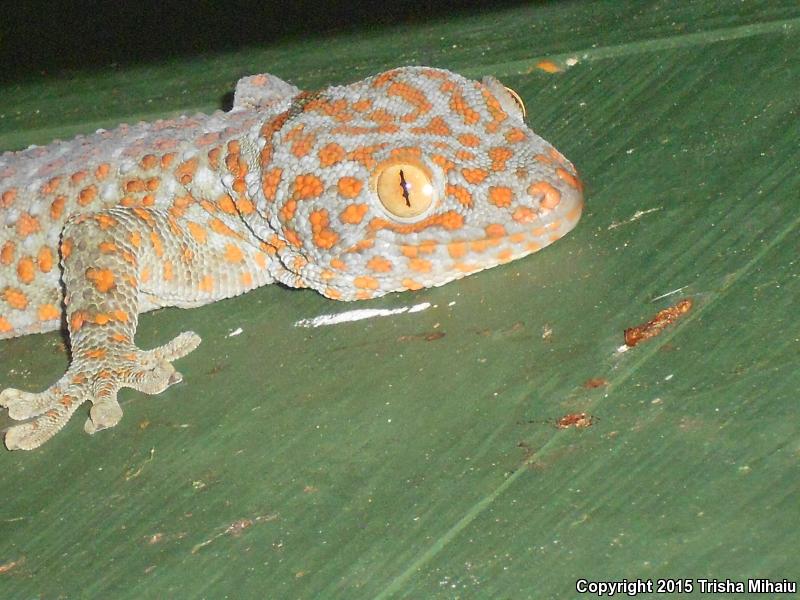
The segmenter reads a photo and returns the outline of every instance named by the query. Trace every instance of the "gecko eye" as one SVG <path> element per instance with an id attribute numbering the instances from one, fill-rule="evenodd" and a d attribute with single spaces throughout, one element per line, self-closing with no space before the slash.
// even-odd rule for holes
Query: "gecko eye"
<path id="1" fill-rule="evenodd" d="M 526 116 L 526 109 L 524 104 L 521 98 L 518 93 L 514 90 L 506 86 L 504 86 L 505 89 L 511 97 L 512 99 L 519 108 L 522 114 L 523 120 Z"/>
<path id="2" fill-rule="evenodd" d="M 383 164 L 377 169 L 375 179 L 375 190 L 382 205 L 392 216 L 402 219 L 412 219 L 426 212 L 436 198 L 436 192 L 429 172 L 420 164 L 415 164 L 402 159 Z"/>

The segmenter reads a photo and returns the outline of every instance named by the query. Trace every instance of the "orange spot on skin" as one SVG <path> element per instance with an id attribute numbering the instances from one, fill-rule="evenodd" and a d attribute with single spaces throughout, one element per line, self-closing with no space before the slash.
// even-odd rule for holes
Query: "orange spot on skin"
<path id="1" fill-rule="evenodd" d="M 348 153 L 347 158 L 360 163 L 363 164 L 366 168 L 371 169 L 376 165 L 376 160 L 373 155 L 376 152 L 384 148 L 387 144 L 378 144 L 371 146 L 362 146 Z"/>
<path id="2" fill-rule="evenodd" d="M 93 184 L 86 187 L 81 190 L 78 195 L 78 203 L 82 206 L 87 206 L 95 200 L 97 196 L 97 187 Z"/>
<path id="3" fill-rule="evenodd" d="M 141 233 L 137 231 L 133 231 L 129 234 L 128 238 L 130 242 L 135 248 L 139 248 L 141 243 Z"/>
<path id="4" fill-rule="evenodd" d="M 16 231 L 17 235 L 21 240 L 31 235 L 40 231 L 41 227 L 38 219 L 26 212 L 24 212 L 19 215 L 16 226 Z"/>
<path id="5" fill-rule="evenodd" d="M 455 156 L 459 161 L 464 162 L 468 162 L 474 160 L 476 156 L 472 152 L 464 150 L 460 150 L 456 152 Z"/>
<path id="6" fill-rule="evenodd" d="M 175 171 L 175 176 L 181 184 L 186 185 L 191 182 L 197 169 L 198 164 L 198 160 L 196 157 L 185 161 L 178 166 Z"/>
<path id="7" fill-rule="evenodd" d="M 432 106 L 422 90 L 408 84 L 398 82 L 394 82 L 388 87 L 387 94 L 390 96 L 397 96 L 403 99 L 409 103 L 414 107 L 413 111 L 401 117 L 401 121 L 408 122 L 416 120 L 421 114 L 425 114 L 431 110 Z"/>
<path id="8" fill-rule="evenodd" d="M 99 226 L 102 230 L 106 230 L 113 227 L 117 225 L 117 220 L 109 215 L 105 214 L 100 214 L 95 217 L 95 221 L 97 222 Z"/>
<path id="9" fill-rule="evenodd" d="M 158 159 L 155 155 L 151 154 L 146 154 L 141 158 L 140 163 L 142 169 L 147 170 L 153 169 L 157 167 L 158 163 Z"/>
<path id="10" fill-rule="evenodd" d="M 423 259 L 416 258 L 414 259 L 409 259 L 408 266 L 410 270 L 421 273 L 426 273 L 430 272 L 432 268 L 432 264 L 430 261 Z"/>
<path id="11" fill-rule="evenodd" d="M 333 165 L 343 160 L 346 154 L 344 149 L 338 143 L 329 143 L 319 150 L 318 154 L 321 166 L 328 167 Z"/>
<path id="12" fill-rule="evenodd" d="M 72 249 L 72 238 L 63 239 L 60 245 L 60 251 L 62 258 L 66 259 L 70 256 Z"/>
<path id="13" fill-rule="evenodd" d="M 60 318 L 60 312 L 54 305 L 50 304 L 44 304 L 39 307 L 37 311 L 37 316 L 40 321 L 45 321 L 54 320 Z"/>
<path id="14" fill-rule="evenodd" d="M 494 186 L 489 188 L 489 201 L 493 204 L 501 208 L 504 208 L 510 206 L 513 198 L 513 193 L 510 188 L 503 186 Z"/>
<path id="15" fill-rule="evenodd" d="M 347 267 L 345 263 L 340 259 L 336 258 L 332 258 L 330 262 L 331 267 L 337 270 L 342 271 L 346 271 Z"/>
<path id="16" fill-rule="evenodd" d="M 529 223 L 535 221 L 537 218 L 536 212 L 528 207 L 520 207 L 514 210 L 512 217 L 513 220 L 520 223 Z"/>
<path id="17" fill-rule="evenodd" d="M 6 287 L 3 292 L 3 297 L 8 305 L 15 309 L 22 310 L 26 309 L 28 305 L 28 298 L 22 291 L 16 288 Z"/>
<path id="18" fill-rule="evenodd" d="M 228 194 L 224 194 L 217 199 L 217 205 L 221 211 L 231 215 L 236 214 L 236 206 L 232 198 Z"/>
<path id="19" fill-rule="evenodd" d="M 15 244 L 10 241 L 6 241 L 0 251 L 0 264 L 7 265 L 11 265 L 14 259 L 15 248 Z"/>
<path id="20" fill-rule="evenodd" d="M 92 320 L 95 324 L 103 326 L 114 320 L 111 315 L 104 313 L 98 313 L 93 316 Z"/>
<path id="21" fill-rule="evenodd" d="M 485 88 L 482 89 L 482 93 L 486 107 L 494 121 L 486 126 L 487 131 L 492 132 L 497 131 L 500 124 L 508 118 L 507 114 L 503 109 L 496 97 Z"/>
<path id="22" fill-rule="evenodd" d="M 206 275 L 199 281 L 198 286 L 199 290 L 205 292 L 209 292 L 213 291 L 214 285 L 214 281 L 212 275 Z"/>
<path id="23" fill-rule="evenodd" d="M 374 295 L 372 291 L 366 290 L 358 290 L 356 293 L 356 299 L 359 300 L 366 300 L 371 299 Z"/>
<path id="24" fill-rule="evenodd" d="M 506 132 L 505 136 L 506 140 L 510 143 L 516 143 L 521 142 L 525 140 L 527 136 L 523 130 L 516 128 L 514 128 Z"/>
<path id="25" fill-rule="evenodd" d="M 237 246 L 229 243 L 230 244 L 226 244 L 226 248 L 224 258 L 226 262 L 233 263 L 241 263 L 244 259 L 244 255 L 241 249 Z"/>
<path id="26" fill-rule="evenodd" d="M 461 93 L 457 91 L 453 91 L 449 105 L 452 111 L 453 111 L 461 117 L 465 124 L 471 126 L 476 124 L 480 119 L 480 114 L 471 107 Z"/>
<path id="27" fill-rule="evenodd" d="M 353 281 L 353 285 L 358 288 L 362 289 L 373 290 L 378 289 L 379 283 L 375 278 L 368 276 L 358 276 Z"/>
<path id="28" fill-rule="evenodd" d="M 110 241 L 103 241 L 98 245 L 98 249 L 104 254 L 112 254 L 117 252 L 117 245 Z"/>
<path id="29" fill-rule="evenodd" d="M 53 193 L 57 190 L 61 183 L 61 177 L 54 177 L 49 180 L 42 188 L 42 193 L 47 195 Z"/>
<path id="30" fill-rule="evenodd" d="M 511 250 L 503 250 L 497 254 L 497 259 L 501 262 L 507 262 L 511 260 L 513 256 L 513 254 Z"/>
<path id="31" fill-rule="evenodd" d="M 420 283 L 412 279 L 406 278 L 401 281 L 401 285 L 402 285 L 407 289 L 412 291 L 422 289 L 424 286 Z"/>
<path id="32" fill-rule="evenodd" d="M 11 206 L 14 202 L 17 196 L 17 189 L 12 188 L 3 192 L 0 198 L 0 207 L 7 208 Z"/>
<path id="33" fill-rule="evenodd" d="M 295 231 L 287 227 L 284 231 L 284 236 L 289 244 L 295 247 L 301 247 L 301 241 L 299 237 Z"/>
<path id="34" fill-rule="evenodd" d="M 88 320 L 85 312 L 78 310 L 73 313 L 69 318 L 69 324 L 71 332 L 75 332 L 81 329 L 84 323 Z"/>
<path id="35" fill-rule="evenodd" d="M 304 174 L 298 176 L 294 182 L 294 195 L 299 199 L 308 199 L 318 197 L 322 192 L 324 188 L 322 181 L 316 176 L 312 174 Z"/>
<path id="36" fill-rule="evenodd" d="M 249 272 L 243 272 L 240 277 L 240 281 L 241 285 L 247 288 L 251 287 L 253 283 L 253 275 Z"/>
<path id="37" fill-rule="evenodd" d="M 110 171 L 110 165 L 107 163 L 102 163 L 97 166 L 94 173 L 97 180 L 101 181 L 105 179 L 109 175 Z"/>
<path id="38" fill-rule="evenodd" d="M 583 190 L 583 185 L 579 178 L 571 173 L 565 169 L 558 167 L 556 171 L 557 176 L 563 181 L 575 189 L 582 192 Z"/>
<path id="39" fill-rule="evenodd" d="M 85 270 L 85 274 L 86 278 L 91 281 L 97 290 L 105 294 L 115 287 L 115 277 L 113 273 L 110 269 L 100 269 L 91 267 Z"/>
<path id="40" fill-rule="evenodd" d="M 465 146 L 474 148 L 480 146 L 481 142 L 480 138 L 474 134 L 466 133 L 458 136 L 458 139 L 461 144 Z"/>
<path id="41" fill-rule="evenodd" d="M 151 231 L 149 237 L 154 250 L 156 254 L 159 258 L 163 256 L 164 250 L 163 241 L 159 235 L 156 231 Z"/>
<path id="42" fill-rule="evenodd" d="M 205 244 L 207 240 L 208 236 L 208 231 L 201 225 L 195 222 L 190 221 L 186 226 L 190 234 L 197 242 L 201 244 Z"/>
<path id="43" fill-rule="evenodd" d="M 312 227 L 313 239 L 314 243 L 320 248 L 329 249 L 337 242 L 339 238 L 338 234 L 328 227 L 329 223 L 328 210 L 318 210 L 310 213 L 309 218 Z"/>
<path id="44" fill-rule="evenodd" d="M 40 271 L 44 273 L 50 272 L 51 268 L 52 270 L 54 260 L 52 251 L 49 247 L 43 246 L 40 250 L 37 257 L 37 264 Z"/>
<path id="45" fill-rule="evenodd" d="M 9 332 L 13 330 L 13 328 L 9 321 L 2 317 L 0 317 L 0 333 L 5 333 Z"/>
<path id="46" fill-rule="evenodd" d="M 310 134 L 301 136 L 295 141 L 293 143 L 291 147 L 291 152 L 295 157 L 300 158 L 307 156 L 310 152 L 313 146 L 316 137 Z"/>
<path id="47" fill-rule="evenodd" d="M 50 216 L 53 221 L 59 221 L 63 214 L 66 201 L 66 196 L 62 195 L 58 195 L 53 201 L 50 206 Z"/>
<path id="48" fill-rule="evenodd" d="M 444 156 L 436 154 L 431 156 L 431 160 L 436 164 L 446 173 L 455 169 L 455 164 Z"/>
<path id="49" fill-rule="evenodd" d="M 265 173 L 262 180 L 262 190 L 266 199 L 271 202 L 276 199 L 278 186 L 281 180 L 282 174 L 282 169 L 278 168 L 274 168 Z"/>
<path id="50" fill-rule="evenodd" d="M 467 273 L 471 273 L 479 270 L 479 266 L 475 264 L 469 263 L 455 263 L 453 266 L 454 269 L 460 272 Z"/>
<path id="51" fill-rule="evenodd" d="M 29 284 L 34 281 L 35 275 L 34 261 L 29 257 L 22 257 L 17 264 L 17 277 L 22 283 Z"/>
<path id="52" fill-rule="evenodd" d="M 451 129 L 447 124 L 445 120 L 438 116 L 431 119 L 429 123 L 425 126 L 412 128 L 411 132 L 416 135 L 432 135 L 444 137 L 448 137 L 452 135 Z"/>
<path id="53" fill-rule="evenodd" d="M 486 251 L 488 247 L 488 241 L 484 239 L 480 239 L 478 240 L 474 240 L 469 243 L 470 251 L 477 253 L 481 253 Z"/>
<path id="54" fill-rule="evenodd" d="M 541 207 L 547 209 L 554 209 L 560 202 L 561 198 L 561 194 L 555 187 L 548 183 L 543 181 L 539 181 L 529 186 L 528 190 L 528 194 L 535 198 L 541 197 L 540 204 Z"/>
<path id="55" fill-rule="evenodd" d="M 341 299 L 342 295 L 340 291 L 330 287 L 326 287 L 324 291 L 323 290 L 323 295 L 329 298 L 337 300 Z"/>
<path id="56" fill-rule="evenodd" d="M 124 188 L 126 192 L 131 193 L 141 192 L 145 190 L 145 182 L 140 179 L 134 179 L 126 181 Z"/>
<path id="57" fill-rule="evenodd" d="M 460 229 L 463 225 L 463 216 L 458 213 L 453 211 L 449 211 L 441 216 L 441 224 L 445 229 L 452 230 Z"/>
<path id="58" fill-rule="evenodd" d="M 463 168 L 461 172 L 467 182 L 474 185 L 479 184 L 485 180 L 489 175 L 488 171 L 484 169 L 476 168 Z"/>
<path id="59" fill-rule="evenodd" d="M 337 189 L 340 196 L 350 199 L 356 198 L 361 192 L 363 185 L 360 179 L 346 176 L 340 178 L 337 184 Z"/>
<path id="60" fill-rule="evenodd" d="M 488 238 L 493 239 L 504 237 L 506 235 L 506 231 L 503 225 L 499 224 L 489 224 L 485 229 L 486 234 Z"/>
<path id="61" fill-rule="evenodd" d="M 471 207 L 473 202 L 472 196 L 468 190 L 462 186 L 451 184 L 446 184 L 445 191 L 446 195 L 455 197 L 458 202 L 464 206 Z"/>
<path id="62" fill-rule="evenodd" d="M 173 264 L 167 260 L 163 265 L 162 276 L 165 281 L 171 281 L 174 279 L 174 275 Z"/>
<path id="63" fill-rule="evenodd" d="M 498 146 L 500 147 L 493 147 L 488 151 L 488 155 L 492 163 L 492 170 L 497 171 L 503 171 L 506 167 L 506 163 L 514 154 L 512 150 L 506 147 Z"/>
<path id="64" fill-rule="evenodd" d="M 98 360 L 106 357 L 106 350 L 102 348 L 95 348 L 87 351 L 84 354 L 85 357 Z"/>
<path id="65" fill-rule="evenodd" d="M 367 262 L 366 267 L 372 271 L 377 272 L 383 273 L 391 271 L 393 267 L 392 263 L 388 260 L 381 256 L 374 256 Z"/>
<path id="66" fill-rule="evenodd" d="M 565 216 L 566 219 L 570 221 L 576 221 L 580 216 L 582 212 L 583 204 L 583 199 L 581 198 L 580 202 L 577 203 Z"/>
<path id="67" fill-rule="evenodd" d="M 70 178 L 71 182 L 76 185 L 80 183 L 87 175 L 86 171 L 78 171 L 74 173 L 70 176 Z"/>
<path id="68" fill-rule="evenodd" d="M 219 160 L 221 152 L 221 147 L 216 147 L 208 151 L 207 155 L 208 159 L 208 164 L 211 169 L 216 171 L 219 167 Z"/>
<path id="69" fill-rule="evenodd" d="M 448 252 L 451 258 L 456 259 L 462 258 L 466 254 L 467 246 L 465 242 L 452 242 L 447 245 Z"/>
<path id="70" fill-rule="evenodd" d="M 289 221 L 293 218 L 297 207 L 297 203 L 294 199 L 290 199 L 281 207 L 280 214 L 281 217 L 284 222 Z"/>
<path id="71" fill-rule="evenodd" d="M 339 214 L 339 220 L 344 223 L 351 224 L 360 224 L 369 207 L 365 204 L 350 204 Z"/>

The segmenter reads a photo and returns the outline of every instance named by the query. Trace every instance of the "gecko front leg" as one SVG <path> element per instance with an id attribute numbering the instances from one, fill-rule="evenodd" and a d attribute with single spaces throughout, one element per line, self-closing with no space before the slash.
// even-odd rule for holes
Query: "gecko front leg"
<path id="1" fill-rule="evenodd" d="M 67 323 L 70 335 L 72 360 L 66 373 L 57 383 L 41 393 L 31 393 L 9 388 L 0 393 L 0 405 L 7 407 L 12 419 L 33 419 L 9 429 L 4 439 L 8 449 L 32 449 L 41 445 L 62 428 L 79 406 L 86 401 L 93 403 L 85 428 L 88 434 L 116 425 L 123 414 L 116 397 L 120 387 L 130 387 L 149 394 L 157 394 L 183 378 L 170 363 L 194 350 L 201 340 L 194 332 L 184 332 L 163 346 L 144 351 L 135 345 L 134 336 L 140 312 L 159 306 L 195 306 L 240 293 L 272 280 L 267 272 L 267 257 L 261 249 L 245 241 L 242 235 L 222 225 L 212 229 L 200 219 L 176 218 L 165 211 L 141 208 L 114 208 L 70 219 L 64 229 L 61 246 Z"/>

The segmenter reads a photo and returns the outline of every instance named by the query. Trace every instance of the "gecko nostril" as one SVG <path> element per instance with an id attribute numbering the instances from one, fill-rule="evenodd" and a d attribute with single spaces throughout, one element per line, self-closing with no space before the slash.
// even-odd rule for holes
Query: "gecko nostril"
<path id="1" fill-rule="evenodd" d="M 541 208 L 550 210 L 556 208 L 561 201 L 561 192 L 551 184 L 545 181 L 537 181 L 530 185 L 527 191 L 533 200 L 538 200 Z"/>

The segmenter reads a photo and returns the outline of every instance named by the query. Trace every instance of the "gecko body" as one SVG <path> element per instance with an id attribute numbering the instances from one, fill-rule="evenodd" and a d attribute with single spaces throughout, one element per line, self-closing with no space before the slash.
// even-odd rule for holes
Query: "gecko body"
<path id="1" fill-rule="evenodd" d="M 0 339 L 63 328 L 68 329 L 72 360 L 65 376 L 40 394 L 7 388 L 0 398 L 12 418 L 26 421 L 9 429 L 4 440 L 9 449 L 34 449 L 56 433 L 84 401 L 93 404 L 85 428 L 89 433 L 115 425 L 123 415 L 115 396 L 122 386 L 156 394 L 182 378 L 170 363 L 196 348 L 200 337 L 188 331 L 155 350 L 140 350 L 133 341 L 139 314 L 163 306 L 196 307 L 276 282 L 297 288 L 309 287 L 336 300 L 370 299 L 393 292 L 441 285 L 471 273 L 525 256 L 559 239 L 577 224 L 582 208 L 582 187 L 572 164 L 526 126 L 518 98 L 491 76 L 475 82 L 445 70 L 405 66 L 347 85 L 307 93 L 267 73 L 239 80 L 232 111 L 128 126 L 0 155 Z"/>

